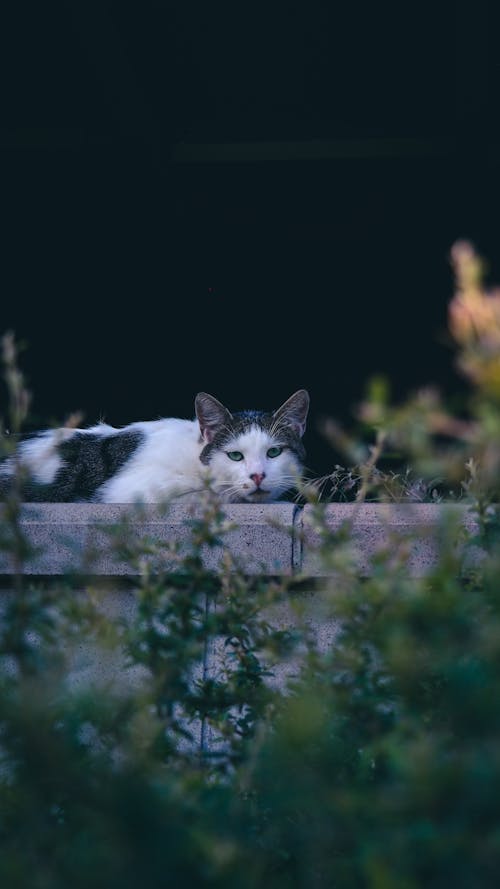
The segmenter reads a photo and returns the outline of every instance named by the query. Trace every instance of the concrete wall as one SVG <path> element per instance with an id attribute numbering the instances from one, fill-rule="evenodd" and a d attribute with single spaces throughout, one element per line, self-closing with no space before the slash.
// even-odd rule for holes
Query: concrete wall
<path id="1" fill-rule="evenodd" d="M 97 576 L 122 576 L 138 572 L 139 568 L 124 561 L 119 552 L 120 541 L 130 547 L 148 541 L 165 546 L 157 558 L 159 569 L 172 571 L 176 568 L 175 547 L 182 553 L 188 547 L 196 512 L 176 502 L 165 513 L 152 505 L 136 511 L 124 505 L 82 504 L 27 504 L 22 507 L 21 526 L 34 551 L 23 567 L 24 573 L 36 575 L 54 575 L 81 570 Z M 328 573 L 328 568 L 318 556 L 319 527 L 314 506 L 300 508 L 290 503 L 263 505 L 243 504 L 227 505 L 224 510 L 228 523 L 234 527 L 224 537 L 223 546 L 205 550 L 205 564 L 215 571 L 227 548 L 248 575 L 267 574 L 320 576 Z M 353 540 L 358 552 L 359 570 L 364 574 L 370 571 L 371 557 L 379 550 L 399 539 L 408 547 L 408 571 L 418 577 L 434 565 L 436 535 L 443 520 L 452 515 L 465 525 L 472 527 L 473 519 L 465 506 L 452 504 L 330 504 L 321 508 L 331 531 L 338 531 L 346 521 L 352 523 Z M 0 550 L 0 574 L 9 575 L 15 571 L 12 556 Z"/>
<path id="2" fill-rule="evenodd" d="M 152 559 L 154 568 L 174 571 L 177 566 L 176 550 L 182 556 L 188 549 L 196 515 L 183 505 L 173 504 L 166 513 L 151 506 L 136 512 L 125 506 L 92 504 L 27 504 L 22 508 L 20 525 L 34 550 L 23 566 L 24 573 L 35 577 L 54 578 L 67 572 L 90 576 L 94 586 L 102 588 L 102 606 L 110 616 L 130 618 L 135 612 L 136 603 L 133 591 L 120 581 L 141 571 L 140 561 L 125 562 L 121 549 L 124 545 L 133 552 L 135 544 L 162 544 Z M 334 645 L 338 628 L 332 604 L 335 566 L 318 555 L 321 525 L 315 508 L 284 503 L 259 506 L 242 504 L 227 506 L 224 511 L 229 529 L 220 546 L 205 549 L 205 565 L 216 571 L 227 549 L 247 574 L 285 575 L 311 579 L 311 594 L 302 596 L 300 622 L 314 636 L 318 649 L 325 650 Z M 339 531 L 346 522 L 351 523 L 354 557 L 361 575 L 370 574 L 372 557 L 380 550 L 401 551 L 410 575 L 423 576 L 435 564 L 437 536 L 442 522 L 454 515 L 458 530 L 462 524 L 473 528 L 472 517 L 464 506 L 424 504 L 391 505 L 371 504 L 332 504 L 321 508 L 329 530 Z M 128 685 L 142 682 L 141 670 L 126 668 L 120 654 L 100 651 L 83 644 L 77 647 L 71 683 L 87 685 L 111 680 Z M 199 669 L 199 676 L 218 678 L 224 673 L 227 650 L 222 640 L 214 639 L 206 647 Z M 193 733 L 195 752 L 223 751 L 225 742 L 201 723 L 188 726 Z M 274 607 L 267 617 L 273 625 L 285 629 L 296 625 L 297 613 L 292 600 Z M 275 665 L 273 683 L 283 683 L 298 667 L 295 659 Z M 0 572 L 4 577 L 3 589 L 11 587 L 9 577 L 15 570 L 11 555 L 0 549 Z"/>

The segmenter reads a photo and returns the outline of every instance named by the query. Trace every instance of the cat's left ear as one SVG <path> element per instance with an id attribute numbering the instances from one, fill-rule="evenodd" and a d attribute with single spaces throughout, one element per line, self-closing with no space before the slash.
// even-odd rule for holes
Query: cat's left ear
<path id="1" fill-rule="evenodd" d="M 230 412 L 214 397 L 205 392 L 201 392 L 196 396 L 195 403 L 195 408 L 196 416 L 199 422 L 201 434 L 206 443 L 210 443 L 219 429 L 231 422 L 233 418 Z"/>
<path id="2" fill-rule="evenodd" d="M 296 392 L 273 413 L 273 419 L 292 428 L 295 433 L 302 437 L 305 431 L 306 425 L 306 421 L 309 408 L 310 400 L 308 392 L 304 389 L 301 389 Z"/>

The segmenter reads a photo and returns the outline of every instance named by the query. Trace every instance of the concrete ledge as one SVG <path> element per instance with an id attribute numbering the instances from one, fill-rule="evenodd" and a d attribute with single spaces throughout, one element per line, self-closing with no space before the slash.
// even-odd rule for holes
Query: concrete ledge
<path id="1" fill-rule="evenodd" d="M 349 527 L 353 558 L 361 575 L 369 575 L 372 570 L 373 559 L 384 551 L 394 554 L 395 560 L 398 555 L 406 561 L 409 576 L 423 576 L 435 566 L 437 558 L 437 541 L 446 528 L 455 528 L 456 546 L 460 547 L 463 530 L 474 532 L 477 528 L 474 517 L 465 504 L 373 504 L 337 504 L 326 505 L 321 511 L 328 530 L 336 534 L 344 527 Z M 318 549 L 321 541 L 321 532 L 315 507 L 307 506 L 302 510 L 296 532 L 301 541 L 300 571 L 307 576 L 324 576 L 329 574 L 328 552 L 326 560 L 320 556 Z M 480 558 L 480 549 L 471 547 L 468 557 L 471 563 Z"/>
<path id="2" fill-rule="evenodd" d="M 70 571 L 110 576 L 133 575 L 140 572 L 140 561 L 126 558 L 123 551 L 150 544 L 152 552 L 150 557 L 154 570 L 175 571 L 178 562 L 173 551 L 177 548 L 181 555 L 189 551 L 196 511 L 186 504 L 174 503 L 165 511 L 151 505 L 137 510 L 125 505 L 81 504 L 24 504 L 21 514 L 21 525 L 34 552 L 24 565 L 24 573 L 36 575 L 58 575 Z M 328 561 L 319 557 L 318 548 L 321 538 L 317 507 L 306 506 L 302 510 L 290 502 L 264 505 L 235 504 L 223 507 L 229 528 L 222 545 L 203 549 L 206 568 L 217 570 L 227 550 L 247 574 L 326 576 L 330 573 Z M 451 519 L 460 527 L 474 528 L 473 518 L 466 506 L 453 504 L 329 504 L 321 507 L 321 513 L 328 529 L 336 533 L 349 524 L 355 560 L 361 574 L 370 574 L 373 557 L 383 549 L 405 547 L 409 575 L 423 575 L 435 564 L 437 536 L 444 523 Z M 0 555 L 0 574 L 13 574 L 15 569 L 9 554 L 2 551 Z"/>
<path id="3" fill-rule="evenodd" d="M 132 555 L 136 546 L 150 544 L 155 551 L 150 557 L 154 567 L 160 570 L 175 571 L 178 562 L 172 549 L 177 547 L 181 555 L 188 553 L 193 524 L 197 516 L 195 508 L 173 502 L 166 511 L 151 505 L 136 510 L 127 505 L 87 504 L 75 503 L 51 504 L 25 504 L 21 511 L 21 526 L 34 552 L 24 565 L 24 573 L 36 575 L 58 575 L 68 572 L 78 572 L 109 576 L 138 574 L 141 564 L 124 557 L 124 546 Z M 224 546 L 204 547 L 204 564 L 209 569 L 216 571 L 227 548 L 246 573 L 290 575 L 293 570 L 293 523 L 297 507 L 289 502 L 262 506 L 242 504 L 226 505 L 224 513 L 230 529 L 224 536 Z M 3 551 L 0 555 L 0 574 L 15 574 L 15 567 L 9 554 Z"/>

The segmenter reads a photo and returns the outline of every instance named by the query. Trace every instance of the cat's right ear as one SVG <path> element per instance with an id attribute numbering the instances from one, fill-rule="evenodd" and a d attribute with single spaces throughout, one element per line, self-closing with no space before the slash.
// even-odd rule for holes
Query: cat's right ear
<path id="1" fill-rule="evenodd" d="M 273 413 L 273 419 L 281 424 L 288 426 L 298 435 L 302 437 L 305 431 L 306 426 L 306 422 L 310 401 L 308 393 L 304 388 L 296 392 L 279 408 Z"/>
<path id="2" fill-rule="evenodd" d="M 203 439 L 206 443 L 210 443 L 219 429 L 231 422 L 233 418 L 230 412 L 214 397 L 205 392 L 201 392 L 196 396 L 195 403 L 195 408 L 196 416 L 199 422 L 201 434 Z"/>

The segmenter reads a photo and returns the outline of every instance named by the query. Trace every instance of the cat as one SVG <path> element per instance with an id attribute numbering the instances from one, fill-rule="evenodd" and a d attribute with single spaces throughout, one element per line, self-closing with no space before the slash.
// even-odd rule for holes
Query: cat
<path id="1" fill-rule="evenodd" d="M 135 422 L 121 428 L 115 428 L 104 423 L 84 429 L 62 428 L 21 435 L 14 452 L 0 462 L 0 495 L 11 488 L 17 465 L 21 470 L 21 497 L 26 502 L 98 502 L 105 503 L 162 502 L 174 497 L 197 495 L 209 483 L 222 502 L 262 503 L 276 501 L 296 486 L 301 476 L 305 452 L 302 441 L 309 405 L 309 395 L 305 389 L 296 392 L 274 412 L 248 410 L 232 413 L 212 395 L 201 391 L 195 398 L 195 420 L 168 418 L 153 421 Z"/>

